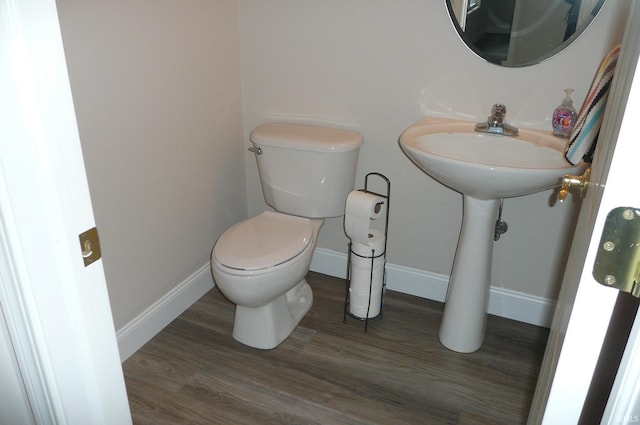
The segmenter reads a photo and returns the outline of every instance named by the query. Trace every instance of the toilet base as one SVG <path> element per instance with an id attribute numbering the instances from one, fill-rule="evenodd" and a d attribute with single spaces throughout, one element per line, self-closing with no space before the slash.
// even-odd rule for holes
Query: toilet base
<path id="1" fill-rule="evenodd" d="M 234 339 L 248 346 L 261 349 L 271 349 L 276 347 L 288 337 L 312 306 L 313 296 L 312 291 L 306 280 L 302 279 L 296 286 L 267 305 L 255 308 L 236 305 L 233 332 Z"/>

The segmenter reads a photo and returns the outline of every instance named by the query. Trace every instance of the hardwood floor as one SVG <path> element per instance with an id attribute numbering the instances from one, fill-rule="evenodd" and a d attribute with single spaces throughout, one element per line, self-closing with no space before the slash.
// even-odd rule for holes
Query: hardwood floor
<path id="1" fill-rule="evenodd" d="M 447 350 L 439 343 L 437 335 L 443 304 L 387 290 L 384 318 L 370 320 L 366 334 L 363 322 L 350 318 L 343 324 L 344 281 L 311 272 L 307 278 L 314 292 L 314 305 L 291 336 L 275 349 L 266 351 L 249 348 L 231 338 L 234 307 L 215 287 L 124 363 L 123 367 L 134 423 L 139 425 L 190 424 L 410 424 L 511 425 L 525 424 L 548 333 L 546 329 L 490 316 L 485 345 L 473 354 L 460 354 Z"/>

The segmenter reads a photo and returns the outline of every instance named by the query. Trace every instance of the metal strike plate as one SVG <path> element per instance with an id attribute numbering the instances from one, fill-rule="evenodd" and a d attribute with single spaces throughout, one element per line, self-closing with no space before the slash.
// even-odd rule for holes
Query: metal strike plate
<path id="1" fill-rule="evenodd" d="M 593 275 L 596 280 L 603 285 L 615 288 L 640 298 L 640 209 L 628 207 L 620 207 L 612 210 L 607 216 L 602 236 L 598 250 L 593 270 Z"/>
<path id="2" fill-rule="evenodd" d="M 82 255 L 85 267 L 91 264 L 97 260 L 101 258 L 101 254 L 100 243 L 97 228 L 93 227 L 79 235 L 79 237 Z"/>

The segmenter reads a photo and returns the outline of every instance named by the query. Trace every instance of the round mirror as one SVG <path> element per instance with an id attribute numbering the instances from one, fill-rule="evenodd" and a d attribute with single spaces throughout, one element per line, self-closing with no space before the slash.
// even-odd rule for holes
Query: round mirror
<path id="1" fill-rule="evenodd" d="M 464 42 L 477 54 L 489 62 L 509 67 L 515 67 L 532 65 L 552 56 L 568 45 L 588 26 L 602 6 L 605 0 L 445 0 L 454 24 Z"/>

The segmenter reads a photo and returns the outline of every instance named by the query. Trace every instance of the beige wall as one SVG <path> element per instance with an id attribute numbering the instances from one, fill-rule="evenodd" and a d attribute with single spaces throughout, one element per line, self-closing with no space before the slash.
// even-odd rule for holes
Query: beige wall
<path id="1" fill-rule="evenodd" d="M 96 220 L 101 236 L 105 271 L 116 329 L 121 328 L 206 263 L 215 240 L 228 226 L 247 216 L 242 138 L 239 50 L 236 1 L 232 0 L 121 0 L 87 1 L 58 0 L 58 8 L 83 151 Z"/>
<path id="2" fill-rule="evenodd" d="M 508 120 L 515 125 L 546 128 L 566 86 L 576 88 L 575 103 L 580 105 L 600 59 L 618 36 L 625 18 L 615 9 L 621 2 L 609 1 L 593 26 L 570 49 L 538 66 L 505 70 L 478 59 L 458 40 L 442 0 L 311 0 L 118 0 L 86 1 L 58 0 L 60 20 L 94 210 L 102 241 L 105 269 L 116 328 L 121 328 L 207 263 L 213 242 L 230 225 L 265 208 L 253 157 L 246 151 L 248 131 L 264 121 L 281 120 L 333 125 L 362 132 L 366 138 L 359 162 L 357 186 L 361 188 L 365 172 L 379 171 L 391 178 L 393 195 L 388 262 L 445 275 L 450 271 L 461 221 L 461 197 L 423 174 L 404 157 L 397 145 L 398 134 L 425 114 L 485 119 L 493 102 L 505 102 Z M 555 295 L 565 249 L 564 230 L 572 225 L 573 204 L 548 206 L 551 192 L 506 201 L 504 215 L 511 228 L 495 246 L 493 285 L 553 299 Z M 321 232 L 319 248 L 345 252 L 347 242 L 340 219 L 328 219 Z"/>
<path id="3" fill-rule="evenodd" d="M 507 120 L 516 126 L 550 128 L 551 114 L 562 98 L 564 87 L 575 87 L 575 102 L 580 105 L 602 57 L 621 35 L 626 17 L 617 10 L 624 2 L 608 1 L 592 27 L 567 50 L 539 65 L 515 69 L 500 68 L 476 57 L 460 42 L 448 16 L 444 0 L 349 0 L 300 1 L 296 0 L 239 0 L 242 55 L 244 129 L 246 135 L 251 128 L 265 121 L 280 120 L 333 125 L 362 132 L 366 138 L 359 159 L 357 187 L 362 187 L 364 174 L 373 171 L 384 172 L 392 181 L 392 202 L 387 257 L 389 263 L 446 275 L 450 273 L 461 222 L 462 197 L 418 171 L 400 151 L 397 141 L 401 132 L 424 115 L 463 117 L 475 121 L 485 120 L 493 103 L 502 102 L 508 107 Z M 552 191 L 505 201 L 504 217 L 511 228 L 495 245 L 493 285 L 545 298 L 554 298 L 560 281 L 566 247 L 565 230 L 573 226 L 574 202 L 549 206 Z M 329 219 L 321 231 L 318 247 L 346 253 L 347 242 L 340 219 Z M 253 158 L 247 157 L 247 190 L 250 216 L 265 208 Z"/>

